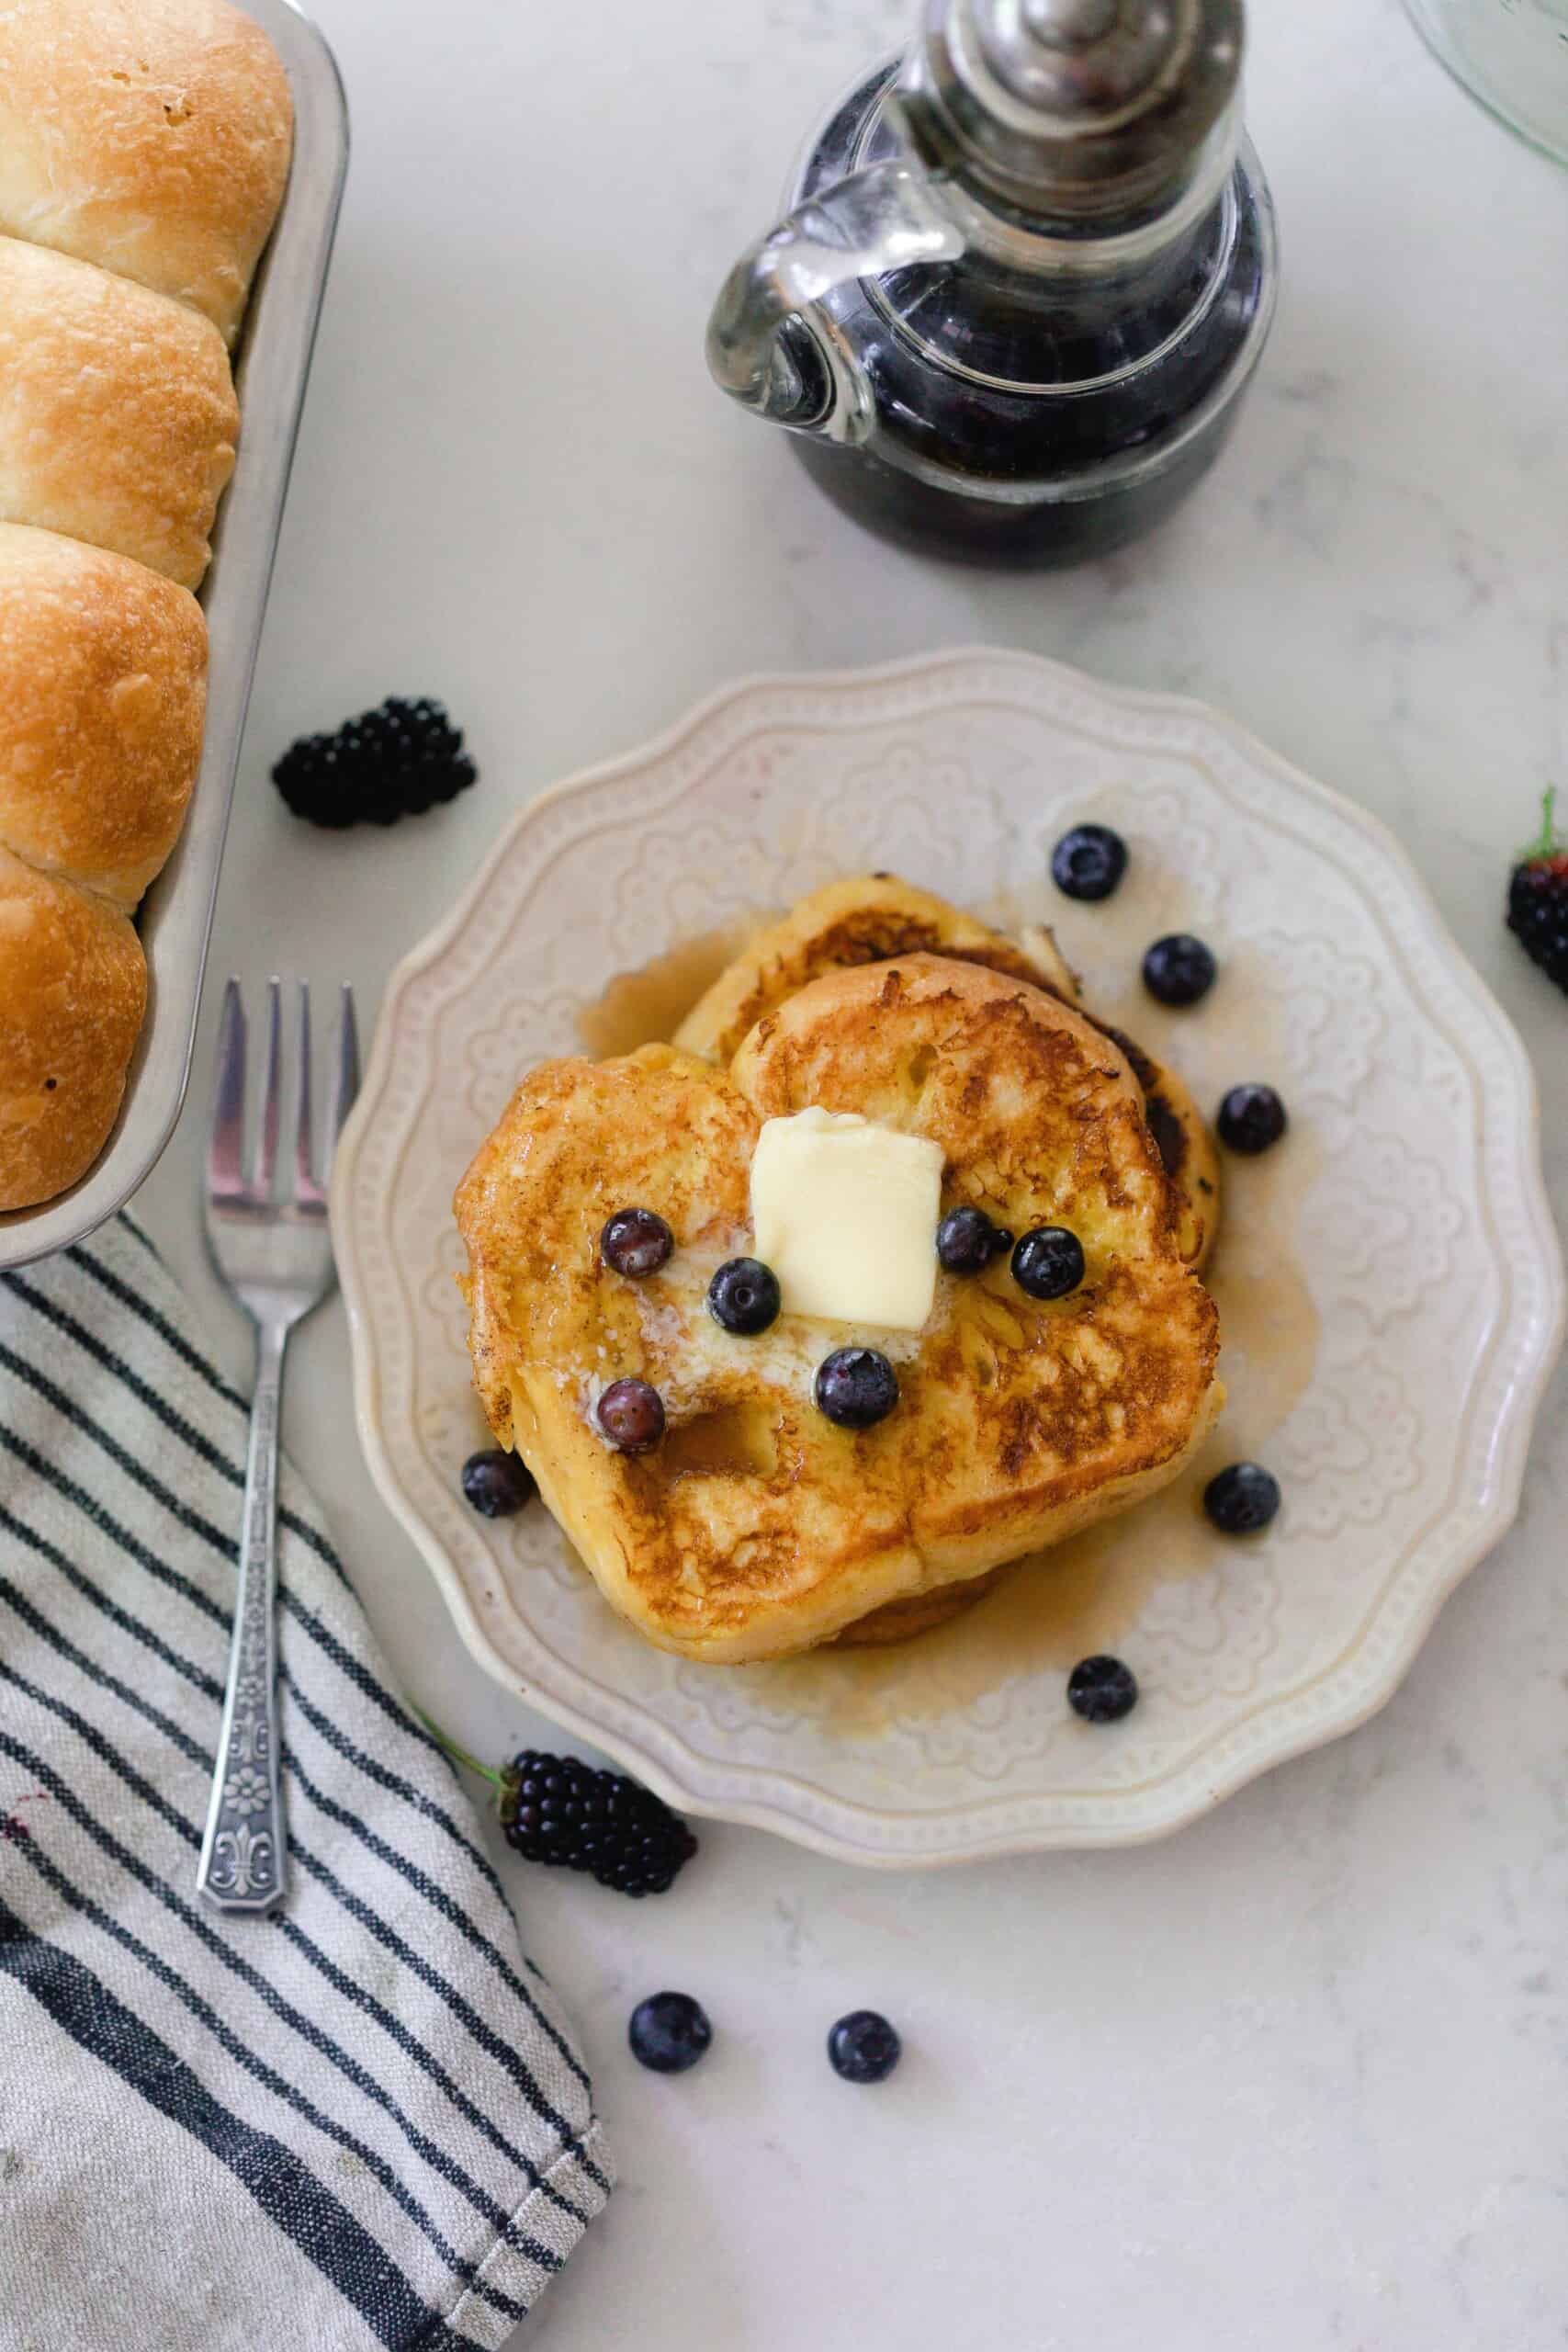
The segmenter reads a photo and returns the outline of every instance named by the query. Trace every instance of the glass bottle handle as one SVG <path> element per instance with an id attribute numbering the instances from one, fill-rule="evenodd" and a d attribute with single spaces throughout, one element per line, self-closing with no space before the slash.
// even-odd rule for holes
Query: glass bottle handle
<path id="1" fill-rule="evenodd" d="M 941 203 L 940 185 L 903 163 L 886 163 L 850 175 L 799 207 L 744 254 L 728 275 L 710 317 L 706 345 L 708 367 L 719 387 L 756 413 L 790 428 L 852 446 L 867 439 L 874 419 L 874 394 L 857 356 L 821 299 L 842 283 L 908 266 L 957 259 L 964 248 L 962 232 Z"/>

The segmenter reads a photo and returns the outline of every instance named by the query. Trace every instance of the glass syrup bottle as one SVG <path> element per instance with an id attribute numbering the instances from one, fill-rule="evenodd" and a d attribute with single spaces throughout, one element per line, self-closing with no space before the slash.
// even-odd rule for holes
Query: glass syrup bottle
<path id="1" fill-rule="evenodd" d="M 789 215 L 736 264 L 708 325 L 708 364 L 719 386 L 757 413 L 788 427 L 808 472 L 844 511 L 888 538 L 931 554 L 1010 566 L 1061 566 L 1124 544 L 1162 519 L 1207 469 L 1221 447 L 1269 331 L 1278 274 L 1272 204 L 1240 118 L 1241 0 L 928 0 L 909 51 L 859 80 L 810 142 L 789 192 Z"/>

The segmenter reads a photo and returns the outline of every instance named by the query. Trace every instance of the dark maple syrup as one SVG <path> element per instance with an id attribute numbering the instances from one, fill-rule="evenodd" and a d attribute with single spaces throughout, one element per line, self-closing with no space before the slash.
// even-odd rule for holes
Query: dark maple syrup
<path id="1" fill-rule="evenodd" d="M 852 447 L 804 433 L 792 435 L 797 456 L 818 486 L 845 512 L 887 538 L 921 552 L 995 566 L 1053 568 L 1106 553 L 1159 524 L 1214 461 L 1236 413 L 1235 393 L 1259 351 L 1272 296 L 1273 252 L 1270 204 L 1254 158 L 1246 146 L 1206 213 L 1157 250 L 1126 266 L 1045 275 L 1007 267 L 979 253 L 838 287 L 823 301 L 870 381 L 877 423 L 870 446 Z M 809 153 L 795 194 L 797 204 L 897 151 L 879 111 L 897 67 L 868 76 L 832 116 Z M 827 397 L 827 383 L 808 336 L 789 338 L 805 400 Z"/>

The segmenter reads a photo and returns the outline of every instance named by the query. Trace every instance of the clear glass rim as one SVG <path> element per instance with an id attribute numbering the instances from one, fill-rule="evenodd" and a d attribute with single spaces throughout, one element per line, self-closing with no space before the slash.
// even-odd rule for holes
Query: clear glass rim
<path id="1" fill-rule="evenodd" d="M 1493 119 L 1540 153 L 1560 164 L 1568 164 L 1568 109 L 1555 129 L 1548 121 L 1530 114 L 1521 96 L 1500 85 L 1456 39 L 1441 12 L 1428 0 L 1404 0 L 1405 11 L 1435 59 L 1467 95 L 1479 103 Z M 1568 24 L 1565 20 L 1562 38 L 1568 43 Z"/>

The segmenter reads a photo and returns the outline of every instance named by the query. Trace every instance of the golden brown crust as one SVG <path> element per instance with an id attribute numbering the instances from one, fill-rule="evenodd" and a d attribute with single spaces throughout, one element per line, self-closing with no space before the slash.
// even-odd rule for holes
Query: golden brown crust
<path id="1" fill-rule="evenodd" d="M 960 1583 L 883 1605 L 831 1636 L 832 1645 L 845 1647 L 889 1646 L 937 1629 L 965 1611 L 993 1590 L 1008 1571 L 1006 1566 Z"/>
<path id="2" fill-rule="evenodd" d="M 1164 1165 L 1181 1203 L 1180 1248 L 1187 1261 L 1201 1272 L 1213 1254 L 1221 1214 L 1221 1173 L 1218 1151 L 1213 1135 L 1185 1081 L 1168 1065 L 1160 1064 L 1124 1032 L 1086 1011 L 1086 1016 L 1124 1053 L 1145 1096 L 1145 1114 Z"/>
<path id="3" fill-rule="evenodd" d="M 0 11 L 0 232 L 98 266 L 200 311 L 232 343 L 252 275 L 276 214 L 288 175 L 292 133 L 292 101 L 282 63 L 259 25 L 223 0 L 6 0 Z"/>
<path id="4" fill-rule="evenodd" d="M 1080 1016 L 1032 985 L 964 962 L 918 956 L 828 973 L 760 1023 L 727 1073 L 671 1047 L 650 1047 L 618 1061 L 550 1063 L 526 1079 L 460 1185 L 455 1207 L 469 1255 L 475 1374 L 497 1438 L 516 1446 L 610 1601 L 660 1645 L 716 1662 L 779 1656 L 825 1641 L 881 1608 L 974 1578 L 1139 1499 L 1175 1475 L 1217 1409 L 1215 1310 L 1177 1249 L 1178 1211 L 1126 1061 Z M 718 1334 L 703 1305 L 713 1266 L 747 1246 L 749 1156 L 761 1120 L 809 1103 L 863 1114 L 940 1142 L 947 1161 L 943 1202 L 980 1201 L 1017 1231 L 1050 1220 L 1071 1223 L 1089 1260 L 1083 1289 L 1048 1306 L 1024 1297 L 1003 1265 L 964 1283 L 942 1275 L 931 1323 L 897 1348 L 901 1402 L 886 1422 L 859 1434 L 829 1424 L 810 1396 L 814 1367 L 830 1348 L 859 1338 L 894 1348 L 891 1338 L 786 1317 L 757 1340 Z M 610 1379 L 649 1378 L 666 1400 L 670 1434 L 648 1457 L 615 1454 L 595 1431 L 592 1407 Z M 665 1215 L 680 1246 L 661 1273 L 632 1284 L 601 1266 L 596 1238 L 612 1211 L 635 1202 Z"/>
<path id="5" fill-rule="evenodd" d="M 208 638 L 204 616 L 191 594 L 127 559 L 40 530 L 0 523 L 0 842 L 28 862 L 93 889 L 130 912 L 164 862 L 178 833 L 200 762 Z"/>
<path id="6" fill-rule="evenodd" d="M 30 1207 L 75 1182 L 100 1150 L 119 1108 L 128 1065 L 141 1026 L 147 989 L 146 966 L 134 929 L 123 914 L 70 885 L 41 874 L 0 848 L 0 1211 Z"/>
<path id="7" fill-rule="evenodd" d="M 239 418 L 223 339 L 207 319 L 131 282 L 38 246 L 0 237 L 0 520 L 36 525 L 130 557 L 187 587 L 197 587 L 206 569 L 217 502 L 233 469 Z"/>
<path id="8" fill-rule="evenodd" d="M 923 952 L 970 961 L 1045 988 L 1074 1002 L 1077 987 L 1049 933 L 1041 926 L 1030 952 L 936 897 L 886 873 L 851 876 L 826 886 L 798 902 L 786 916 L 753 936 L 688 1014 L 675 1036 L 682 1048 L 720 1063 L 729 1061 L 756 1023 L 806 985 L 830 971 Z"/>
<path id="9" fill-rule="evenodd" d="M 1150 1124 L 1182 1202 L 1182 1250 L 1190 1263 L 1201 1270 L 1212 1251 L 1219 1219 L 1219 1164 L 1214 1144 L 1195 1102 L 1179 1076 L 1082 1007 L 1077 978 L 1046 926 L 1030 925 L 1016 942 L 892 874 L 851 876 L 809 894 L 782 919 L 751 936 L 688 1014 L 675 1036 L 681 1046 L 712 1060 L 728 1061 L 751 1028 L 802 987 L 831 970 L 920 952 L 939 954 L 1026 979 L 1078 1009 L 1124 1052 L 1145 1093 Z"/>

